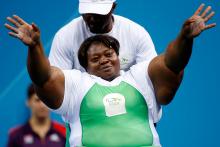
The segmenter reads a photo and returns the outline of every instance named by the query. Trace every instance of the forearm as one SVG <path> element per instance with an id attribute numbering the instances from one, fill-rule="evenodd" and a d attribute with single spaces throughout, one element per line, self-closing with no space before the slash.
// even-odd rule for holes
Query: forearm
<path id="1" fill-rule="evenodd" d="M 27 65 L 29 74 L 32 80 L 37 86 L 41 87 L 46 82 L 47 82 L 50 76 L 50 64 L 45 54 L 44 53 L 43 47 L 41 43 L 40 42 L 33 46 L 29 46 L 28 53 Z"/>
<path id="2" fill-rule="evenodd" d="M 208 13 L 210 11 L 211 7 L 207 7 L 202 13 L 205 4 L 202 4 L 195 12 L 192 17 L 186 20 L 177 39 L 170 43 L 168 47 L 167 48 L 165 53 L 159 56 L 158 56 L 151 61 L 148 68 L 148 73 L 152 82 L 157 100 L 160 104 L 168 104 L 173 98 L 180 84 L 183 77 L 183 71 L 189 60 L 192 52 L 193 43 L 193 39 L 201 34 L 201 32 L 207 29 L 214 27 L 217 23 L 213 23 L 206 26 L 206 22 L 214 15 L 214 12 Z"/>
<path id="3" fill-rule="evenodd" d="M 178 74 L 180 72 L 184 69 L 188 62 L 190 58 L 192 52 L 193 40 L 193 39 L 185 37 L 183 33 L 179 33 L 181 34 L 177 37 L 177 39 L 170 43 L 167 49 L 166 48 L 165 57 L 165 63 L 168 68 L 172 71 Z"/>

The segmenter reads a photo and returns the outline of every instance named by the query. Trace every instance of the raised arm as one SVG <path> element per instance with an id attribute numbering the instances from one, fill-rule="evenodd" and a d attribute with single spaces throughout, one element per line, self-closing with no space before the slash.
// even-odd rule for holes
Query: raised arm
<path id="1" fill-rule="evenodd" d="M 7 19 L 13 26 L 6 23 L 5 26 L 8 29 L 12 31 L 8 33 L 13 37 L 17 38 L 20 40 L 27 46 L 28 46 L 28 53 L 27 66 L 29 74 L 35 86 L 37 93 L 43 102 L 48 106 L 53 109 L 59 108 L 59 107 L 62 103 L 64 92 L 64 76 L 61 70 L 57 68 L 53 67 L 51 67 L 49 62 L 47 58 L 44 53 L 44 50 L 42 44 L 40 40 L 40 31 L 37 26 L 33 23 L 31 25 L 26 22 L 18 16 L 14 15 L 12 16 L 14 17 L 7 17 Z"/>
<path id="2" fill-rule="evenodd" d="M 148 71 L 150 77 L 153 84 L 157 100 L 160 104 L 165 104 L 163 105 L 170 103 L 174 96 L 181 82 L 183 75 L 183 71 L 189 60 L 191 55 L 193 43 L 193 39 L 199 35 L 203 31 L 210 28 L 214 27 L 216 24 L 214 23 L 207 25 L 206 24 L 209 19 L 214 15 L 214 12 L 209 13 L 212 7 L 208 6 L 203 12 L 204 4 L 202 4 L 196 11 L 192 17 L 185 21 L 179 35 L 178 36 L 174 41 L 169 44 L 164 54 L 160 55 L 152 60 L 149 66 Z"/>

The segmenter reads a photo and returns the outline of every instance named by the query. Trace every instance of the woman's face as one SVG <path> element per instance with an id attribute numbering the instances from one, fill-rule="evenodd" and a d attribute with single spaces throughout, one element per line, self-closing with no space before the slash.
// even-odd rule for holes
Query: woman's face
<path id="1" fill-rule="evenodd" d="M 106 47 L 106 46 L 101 43 L 97 44 L 92 44 L 89 48 L 87 52 L 88 61 L 87 72 L 93 75 L 95 75 L 102 78 L 103 79 L 110 81 L 116 78 L 120 73 L 120 64 L 118 56 L 115 51 L 114 49 Z"/>

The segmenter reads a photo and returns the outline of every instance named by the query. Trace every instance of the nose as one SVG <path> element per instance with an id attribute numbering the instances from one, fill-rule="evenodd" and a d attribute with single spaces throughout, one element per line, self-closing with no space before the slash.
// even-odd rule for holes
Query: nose
<path id="1" fill-rule="evenodd" d="M 90 23 L 94 23 L 95 22 L 95 18 L 91 16 L 91 18 L 90 16 L 88 20 L 89 22 Z"/>
<path id="2" fill-rule="evenodd" d="M 84 18 L 87 23 L 94 23 L 96 21 L 95 17 L 91 14 L 88 14 L 84 15 Z"/>
<path id="3" fill-rule="evenodd" d="M 99 61 L 100 66 L 101 65 L 105 65 L 104 64 L 108 63 L 108 59 L 105 57 L 101 57 Z"/>

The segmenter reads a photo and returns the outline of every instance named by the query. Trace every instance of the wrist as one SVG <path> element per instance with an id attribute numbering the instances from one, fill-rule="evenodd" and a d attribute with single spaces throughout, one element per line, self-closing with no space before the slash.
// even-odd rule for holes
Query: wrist
<path id="1" fill-rule="evenodd" d="M 37 48 L 42 47 L 42 44 L 40 40 L 41 39 L 34 41 L 28 45 L 30 49 L 31 48 L 32 49 L 33 47 L 33 49 Z"/>

